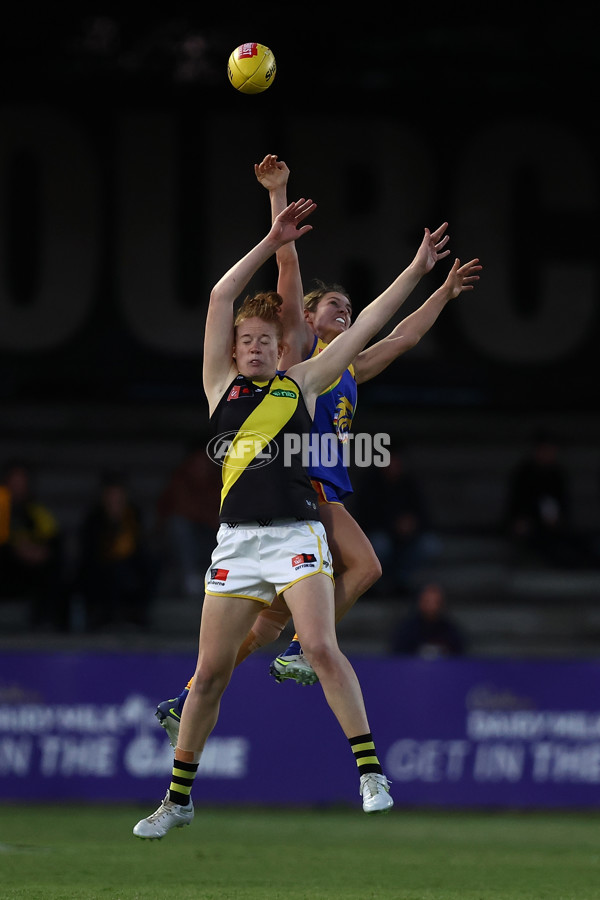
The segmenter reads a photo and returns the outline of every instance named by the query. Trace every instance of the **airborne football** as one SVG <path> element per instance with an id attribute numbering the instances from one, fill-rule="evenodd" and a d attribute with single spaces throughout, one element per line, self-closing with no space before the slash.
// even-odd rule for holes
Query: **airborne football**
<path id="1" fill-rule="evenodd" d="M 236 48 L 231 54 L 228 63 L 228 73 L 229 81 L 236 90 L 248 94 L 256 94 L 265 91 L 273 82 L 276 72 L 276 63 L 274 55 L 268 47 L 259 43 L 244 43 Z"/>

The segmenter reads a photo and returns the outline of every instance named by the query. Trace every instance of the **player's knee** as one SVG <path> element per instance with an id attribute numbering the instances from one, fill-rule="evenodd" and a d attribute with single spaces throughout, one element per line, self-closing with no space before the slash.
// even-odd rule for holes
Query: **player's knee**
<path id="1" fill-rule="evenodd" d="M 377 555 L 373 552 L 356 561 L 356 572 L 355 579 L 361 594 L 364 593 L 380 579 L 382 574 L 382 567 Z"/>
<path id="2" fill-rule="evenodd" d="M 198 699 L 204 701 L 209 700 L 213 701 L 222 695 L 229 681 L 229 673 L 215 668 L 207 667 L 200 667 L 196 672 L 190 690 L 188 699 L 193 695 Z"/>
<path id="3" fill-rule="evenodd" d="M 289 612 L 278 612 L 271 610 L 264 610 L 257 618 L 252 627 L 252 634 L 257 648 L 264 646 L 278 639 L 285 626 L 290 618 Z"/>
<path id="4" fill-rule="evenodd" d="M 364 578 L 365 582 L 365 591 L 378 581 L 382 575 L 382 566 L 377 556 L 373 553 L 365 570 L 365 574 Z"/>
<path id="5" fill-rule="evenodd" d="M 374 550 L 371 547 L 356 555 L 349 564 L 340 564 L 336 567 L 334 559 L 334 568 L 337 575 L 348 575 L 362 594 L 366 591 L 382 577 L 382 566 Z"/>
<path id="6" fill-rule="evenodd" d="M 335 664 L 340 652 L 338 647 L 330 642 L 315 638 L 314 640 L 302 643 L 303 652 L 315 670 L 320 671 L 331 669 Z"/>

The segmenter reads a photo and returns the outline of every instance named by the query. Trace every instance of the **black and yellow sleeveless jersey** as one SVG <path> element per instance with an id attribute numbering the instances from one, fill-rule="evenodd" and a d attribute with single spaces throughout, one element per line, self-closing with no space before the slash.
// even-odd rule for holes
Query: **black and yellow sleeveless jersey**
<path id="1" fill-rule="evenodd" d="M 225 392 L 211 418 L 213 436 L 209 445 L 209 455 L 222 466 L 222 481 L 220 521 L 228 523 L 255 521 L 268 524 L 272 519 L 294 517 L 301 519 L 319 520 L 317 497 L 302 463 L 301 443 L 309 439 L 312 423 L 299 387 L 291 378 L 278 374 L 269 382 L 255 382 L 241 375 L 237 376 Z"/>

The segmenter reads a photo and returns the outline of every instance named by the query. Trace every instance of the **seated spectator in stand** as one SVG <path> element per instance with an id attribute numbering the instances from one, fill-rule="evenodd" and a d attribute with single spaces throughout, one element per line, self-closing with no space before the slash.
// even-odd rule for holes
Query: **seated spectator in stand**
<path id="1" fill-rule="evenodd" d="M 462 655 L 466 652 L 467 642 L 463 630 L 447 611 L 447 600 L 445 591 L 441 585 L 433 581 L 424 585 L 419 592 L 415 607 L 400 624 L 393 638 L 391 649 L 392 654 L 420 656 L 429 659 Z"/>
<path id="2" fill-rule="evenodd" d="M 47 627 L 63 631 L 68 630 L 68 592 L 64 584 L 63 545 L 59 523 L 50 509 L 39 501 L 35 494 L 32 468 L 25 461 L 15 460 L 6 464 L 0 489 L 0 599 L 20 599 L 30 604 L 30 626 L 34 629 Z"/>
<path id="3" fill-rule="evenodd" d="M 371 542 L 382 567 L 382 576 L 373 591 L 380 595 L 393 596 L 413 591 L 413 577 L 420 567 L 440 553 L 442 544 L 432 528 L 424 492 L 415 474 L 409 469 L 406 450 L 396 444 L 390 451 L 389 466 L 381 467 L 370 466 L 357 492 L 357 519 Z"/>
<path id="4" fill-rule="evenodd" d="M 571 505 L 567 469 L 561 459 L 558 440 L 547 431 L 539 430 L 534 434 L 530 451 L 511 471 L 508 482 L 506 508 L 506 529 L 508 536 L 524 559 L 530 558 L 547 565 L 565 568 L 583 567 L 594 563 L 586 538 L 571 527 Z"/>
<path id="5" fill-rule="evenodd" d="M 139 509 L 131 498 L 126 479 L 122 472 L 108 471 L 101 478 L 99 496 L 85 516 L 80 533 L 78 570 L 75 589 L 83 596 L 87 630 L 92 631 L 121 624 L 147 627 L 150 622 L 149 615 L 156 591 L 159 569 L 156 557 L 151 551 Z"/>
<path id="6" fill-rule="evenodd" d="M 157 502 L 158 527 L 167 550 L 167 566 L 172 565 L 178 579 L 177 587 L 185 597 L 204 597 L 204 576 L 209 564 L 219 525 L 221 472 L 209 458 L 203 443 L 191 445 L 188 452 L 172 473 Z"/>

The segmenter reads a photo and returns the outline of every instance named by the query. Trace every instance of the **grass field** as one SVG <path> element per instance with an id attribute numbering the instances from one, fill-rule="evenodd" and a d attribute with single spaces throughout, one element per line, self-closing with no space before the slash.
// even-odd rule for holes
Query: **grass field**
<path id="1" fill-rule="evenodd" d="M 171 832 L 161 841 L 148 842 L 135 839 L 130 831 L 137 820 L 152 810 L 133 806 L 4 806 L 0 808 L 0 899 L 5 900 L 170 900 L 403 900 L 596 900 L 600 897 L 600 815 L 556 813 L 473 813 L 394 810 L 384 817 L 368 817 L 357 810 L 197 809 L 194 825 Z"/>

